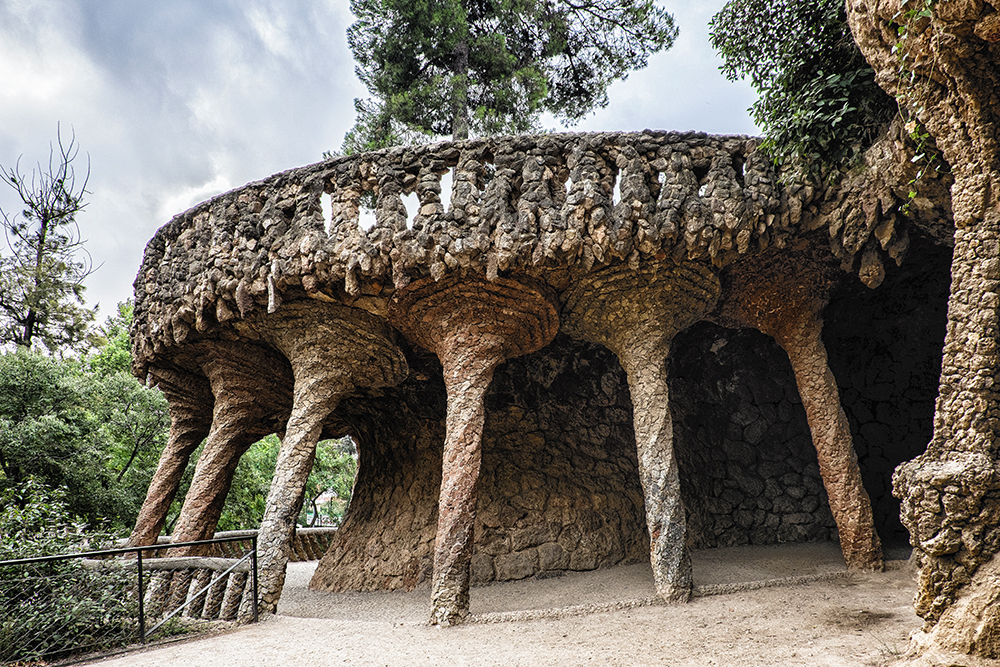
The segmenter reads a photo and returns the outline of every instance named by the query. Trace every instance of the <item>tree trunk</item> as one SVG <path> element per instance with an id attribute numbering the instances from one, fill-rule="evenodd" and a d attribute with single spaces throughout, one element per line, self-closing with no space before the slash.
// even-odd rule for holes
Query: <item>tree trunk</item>
<path id="1" fill-rule="evenodd" d="M 457 141 L 469 139 L 468 81 L 469 53 L 469 46 L 467 37 L 456 46 L 452 76 L 452 94 L 453 116 L 452 126 L 453 140 Z"/>

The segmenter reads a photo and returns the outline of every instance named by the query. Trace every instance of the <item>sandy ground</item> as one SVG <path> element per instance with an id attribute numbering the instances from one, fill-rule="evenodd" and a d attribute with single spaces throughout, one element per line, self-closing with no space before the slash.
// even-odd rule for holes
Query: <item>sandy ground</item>
<path id="1" fill-rule="evenodd" d="M 911 608 L 916 574 L 904 561 L 894 561 L 884 574 L 848 574 L 834 543 L 705 550 L 693 555 L 696 597 L 686 605 L 663 606 L 655 598 L 650 568 L 647 564 L 473 588 L 471 623 L 445 630 L 427 625 L 429 591 L 353 594 L 319 593 L 305 589 L 316 563 L 291 563 L 278 615 L 256 624 L 210 637 L 141 650 L 99 662 L 101 666 L 312 667 L 323 665 L 557 665 L 723 665 L 742 666 L 783 665 L 875 666 L 888 664 L 907 648 L 909 635 L 922 624 Z"/>

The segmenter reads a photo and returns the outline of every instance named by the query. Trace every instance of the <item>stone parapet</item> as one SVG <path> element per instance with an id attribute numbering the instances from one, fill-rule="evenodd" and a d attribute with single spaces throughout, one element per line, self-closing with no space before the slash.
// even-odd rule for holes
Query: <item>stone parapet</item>
<path id="1" fill-rule="evenodd" d="M 825 229 L 833 256 L 874 285 L 879 282 L 883 257 L 899 260 L 908 243 L 907 223 L 897 211 L 907 197 L 890 187 L 902 139 L 887 139 L 870 151 L 872 165 L 822 190 L 809 185 L 784 185 L 755 137 L 646 131 L 641 133 L 567 134 L 507 137 L 389 149 L 333 159 L 284 172 L 213 198 L 175 217 L 150 240 L 137 280 L 133 336 L 135 370 L 140 377 L 165 348 L 228 327 L 227 323 L 261 310 L 272 312 L 286 299 L 301 295 L 324 301 L 336 300 L 380 311 L 393 291 L 420 277 L 471 271 L 491 277 L 507 272 L 528 273 L 564 286 L 573 276 L 621 261 L 634 267 L 646 259 L 698 260 L 722 268 L 743 254 L 785 243 L 789 237 Z M 361 205 L 373 201 L 375 223 L 366 229 L 359 224 Z M 441 202 L 441 177 L 454 173 L 450 202 Z M 402 196 L 415 193 L 419 209 L 409 218 Z M 921 195 L 920 212 L 947 208 Z M 328 197 L 329 220 L 324 217 L 324 197 Z M 937 222 L 942 215 L 922 215 Z"/>

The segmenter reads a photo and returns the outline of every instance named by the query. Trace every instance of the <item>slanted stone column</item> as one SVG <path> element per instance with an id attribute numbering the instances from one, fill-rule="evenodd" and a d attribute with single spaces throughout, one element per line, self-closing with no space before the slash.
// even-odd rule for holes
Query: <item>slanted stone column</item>
<path id="1" fill-rule="evenodd" d="M 174 498 L 191 455 L 208 434 L 211 428 L 214 399 L 209 382 L 204 376 L 172 369 L 153 367 L 148 370 L 154 383 L 164 394 L 168 401 L 171 424 L 168 441 L 163 451 L 128 542 L 129 546 L 144 546 L 154 544 L 163 528 L 169 508 Z"/>
<path id="2" fill-rule="evenodd" d="M 835 281 L 836 269 L 804 250 L 801 241 L 796 248 L 756 255 L 735 265 L 726 275 L 726 301 L 720 304 L 720 322 L 731 326 L 755 328 L 773 337 L 788 355 L 806 414 L 831 510 L 837 525 L 841 547 L 848 569 L 881 571 L 883 563 L 880 539 L 875 530 L 871 502 L 864 488 L 846 415 L 841 407 L 838 386 L 829 365 L 822 337 L 822 312 Z"/>
<path id="3" fill-rule="evenodd" d="M 650 557 L 658 596 L 669 602 L 688 601 L 692 587 L 690 558 L 685 544 L 686 522 L 674 449 L 665 363 L 673 336 L 700 319 L 715 305 L 720 289 L 719 281 L 711 269 L 700 264 L 664 262 L 644 265 L 634 270 L 625 265 L 617 265 L 585 277 L 567 293 L 563 310 L 563 329 L 572 336 L 604 345 L 617 355 L 626 372 L 633 405 L 635 437 L 650 540 Z"/>
<path id="4" fill-rule="evenodd" d="M 431 623 L 445 626 L 462 622 L 469 610 L 470 563 L 473 549 L 478 480 L 480 471 L 482 431 L 485 417 L 484 397 L 497 366 L 507 359 L 535 351 L 549 343 L 558 331 L 558 318 L 554 298 L 545 287 L 532 281 L 498 278 L 491 282 L 469 275 L 465 279 L 449 278 L 438 283 L 428 278 L 412 284 L 395 297 L 392 313 L 393 321 L 410 339 L 435 352 L 442 364 L 448 402 L 434 562 Z"/>
<path id="5" fill-rule="evenodd" d="M 281 351 L 291 363 L 294 377 L 293 405 L 279 453 L 258 536 L 259 581 L 262 611 L 274 613 L 283 587 L 290 546 L 306 483 L 314 461 L 316 446 L 326 418 L 337 406 L 342 396 L 358 387 L 374 388 L 398 384 L 409 374 L 405 356 L 396 345 L 393 332 L 384 321 L 363 310 L 315 301 L 289 303 L 270 315 L 248 326 Z"/>
<path id="6" fill-rule="evenodd" d="M 287 368 L 274 352 L 253 343 L 233 343 L 214 342 L 206 344 L 198 359 L 210 383 L 215 399 L 212 427 L 203 451 L 198 460 L 192 481 L 172 535 L 174 542 L 210 539 L 214 533 L 239 460 L 252 443 L 264 436 L 279 430 L 288 413 L 287 396 L 283 394 L 292 383 Z M 199 555 L 199 549 L 181 549 L 181 555 Z"/>

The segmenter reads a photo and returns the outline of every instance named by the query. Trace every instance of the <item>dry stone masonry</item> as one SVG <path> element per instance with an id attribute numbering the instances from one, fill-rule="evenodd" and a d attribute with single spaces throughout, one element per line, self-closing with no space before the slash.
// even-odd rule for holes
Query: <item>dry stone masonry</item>
<path id="1" fill-rule="evenodd" d="M 823 310 L 838 283 L 892 281 L 910 243 L 947 239 L 948 202 L 929 193 L 904 216 L 906 136 L 897 129 L 869 152 L 867 164 L 824 189 L 783 184 L 753 138 L 692 133 L 573 134 L 509 137 L 395 149 L 338 158 L 275 175 L 214 198 L 176 217 L 151 239 L 135 286 L 134 371 L 162 387 L 171 405 L 172 434 L 131 540 L 137 544 L 154 541 L 194 444 L 208 438 L 173 538 L 191 539 L 212 533 L 238 457 L 260 435 L 277 432 L 283 441 L 261 532 L 263 607 L 273 611 L 279 598 L 302 491 L 318 438 L 351 435 L 359 445 L 360 467 L 348 516 L 317 569 L 311 586 L 328 590 L 409 588 L 432 582 L 432 623 L 453 624 L 467 616 L 470 583 L 552 574 L 650 558 L 661 597 L 685 601 L 691 590 L 690 549 L 725 543 L 840 538 L 849 567 L 879 569 L 882 557 L 874 516 L 822 336 Z M 696 403 L 678 396 L 668 368 L 705 366 L 691 334 L 710 324 L 762 330 L 781 346 L 793 385 L 771 409 L 767 397 L 750 396 L 745 410 L 714 418 L 727 429 L 721 470 L 694 423 Z M 367 228 L 360 210 L 371 196 L 375 223 Z M 451 173 L 451 197 L 442 198 L 442 176 Z M 714 481 L 701 489 L 691 481 L 707 475 Z M 733 391 L 750 390 L 734 377 Z"/>

